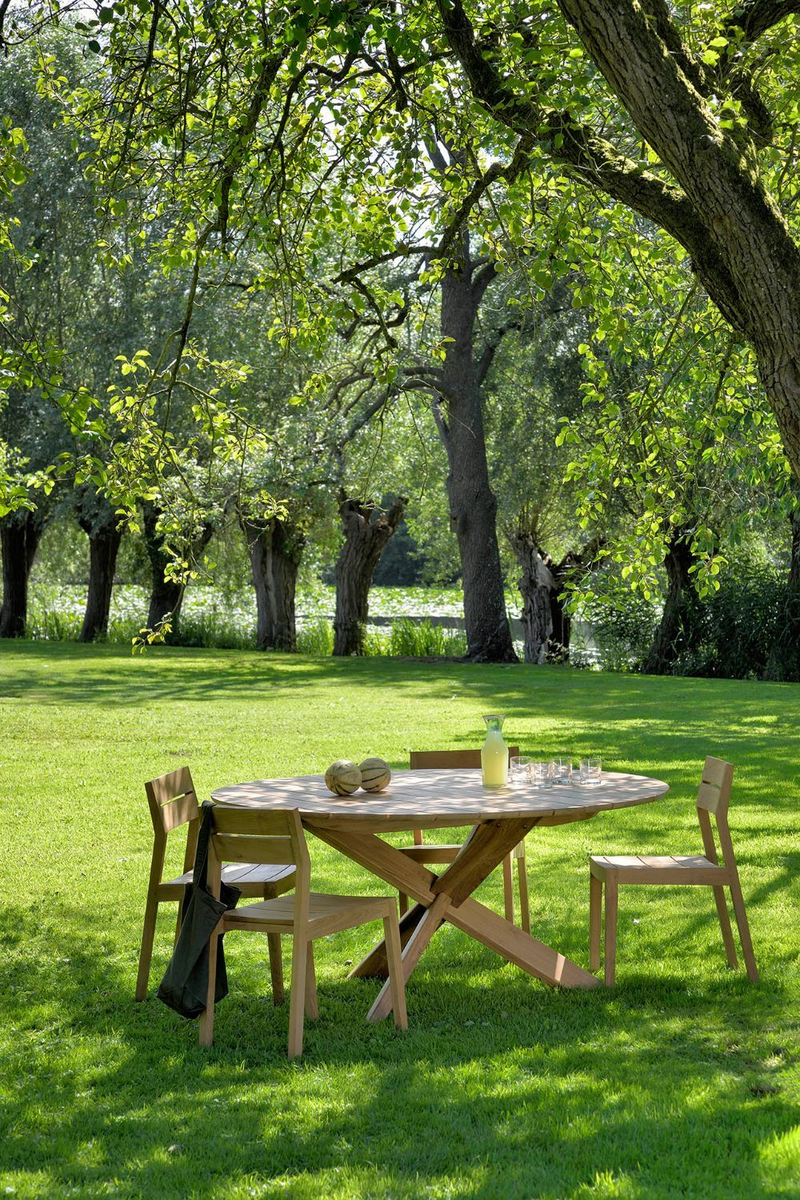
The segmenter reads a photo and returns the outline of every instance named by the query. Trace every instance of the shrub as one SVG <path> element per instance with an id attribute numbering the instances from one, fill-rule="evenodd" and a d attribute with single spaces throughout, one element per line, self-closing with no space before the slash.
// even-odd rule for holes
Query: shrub
<path id="1" fill-rule="evenodd" d="M 658 613 L 651 602 L 625 589 L 602 598 L 594 598 L 582 606 L 580 616 L 591 626 L 591 641 L 596 645 L 602 667 L 614 671 L 630 671 L 640 670 L 651 647 L 658 620 Z M 571 652 L 569 661 L 573 664 L 573 656 Z"/>
<path id="2" fill-rule="evenodd" d="M 166 638 L 167 644 L 188 647 L 231 649 L 243 650 L 256 648 L 255 630 L 251 623 L 243 623 L 234 615 L 213 610 L 207 613 L 195 614 L 181 614 L 176 627 Z"/>
<path id="3" fill-rule="evenodd" d="M 333 627 L 330 621 L 318 620 L 303 625 L 298 631 L 297 638 L 297 649 L 299 653 L 316 656 L 328 656 L 332 654 L 334 641 Z"/>
<path id="4" fill-rule="evenodd" d="M 675 665 L 675 674 L 710 677 L 735 678 L 764 678 L 768 671 L 785 633 L 787 594 L 785 575 L 773 567 L 748 564 L 736 564 L 721 578 L 719 590 L 703 603 L 700 640 L 696 649 L 680 656 Z M 796 671 L 780 677 L 796 678 Z"/>
<path id="5" fill-rule="evenodd" d="M 442 656 L 459 657 L 466 653 L 466 639 L 464 634 L 459 631 L 451 631 L 440 625 L 433 625 L 429 619 L 417 623 L 405 617 L 393 621 L 388 642 L 388 653 L 393 656 L 404 657 L 438 657 Z"/>
<path id="6" fill-rule="evenodd" d="M 30 614 L 26 624 L 25 637 L 32 640 L 66 641 L 78 640 L 83 622 L 82 617 L 71 613 L 64 613 L 48 608 L 35 608 L 31 606 Z"/>

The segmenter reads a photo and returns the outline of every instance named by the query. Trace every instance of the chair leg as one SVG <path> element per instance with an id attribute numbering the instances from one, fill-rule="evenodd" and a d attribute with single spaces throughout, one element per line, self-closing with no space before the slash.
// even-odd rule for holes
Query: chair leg
<path id="1" fill-rule="evenodd" d="M 211 1046 L 213 1041 L 213 1035 L 215 1004 L 217 956 L 219 943 L 219 935 L 216 930 L 212 935 L 209 942 L 208 982 L 206 1001 L 206 1007 L 200 1018 L 199 1025 L 199 1042 L 201 1046 Z"/>
<path id="2" fill-rule="evenodd" d="M 152 895 L 148 895 L 146 905 L 135 995 L 136 1001 L 144 1001 L 147 995 L 158 907 L 158 900 Z"/>
<path id="3" fill-rule="evenodd" d="M 398 897 L 399 913 L 401 917 L 408 911 L 408 896 L 402 892 L 399 892 Z"/>
<path id="4" fill-rule="evenodd" d="M 723 886 L 713 886 L 713 892 L 728 964 L 730 968 L 737 968 L 738 960 Z"/>
<path id="5" fill-rule="evenodd" d="M 311 1020 L 317 1019 L 319 1015 L 316 985 L 316 979 L 313 946 L 313 942 L 309 941 L 307 945 L 306 974 L 304 996 L 304 1005 L 305 1017 Z"/>
<path id="6" fill-rule="evenodd" d="M 730 890 L 748 977 L 754 982 L 759 982 L 759 975 L 755 960 L 746 912 L 738 874 L 734 871 L 730 884 Z"/>
<path id="7" fill-rule="evenodd" d="M 388 970 L 389 975 L 395 1026 L 406 1031 L 408 1027 L 401 943 L 398 923 L 394 916 L 387 916 L 383 921 Z"/>
<path id="8" fill-rule="evenodd" d="M 176 947 L 182 924 L 183 906 L 182 901 L 179 901 L 177 907 L 177 912 L 173 944 L 173 950 Z"/>
<path id="9" fill-rule="evenodd" d="M 292 948 L 292 967 L 289 1018 L 288 1053 L 289 1059 L 302 1055 L 303 1045 L 304 1014 L 305 1000 L 306 976 L 308 956 L 307 950 L 308 944 L 307 938 L 294 936 Z"/>
<path id="10" fill-rule="evenodd" d="M 282 951 L 281 935 L 277 933 L 268 933 L 267 935 L 273 1005 L 278 1006 L 284 1003 L 285 997 L 283 974 Z"/>
<path id="11" fill-rule="evenodd" d="M 590 873 L 590 917 L 589 921 L 590 945 L 590 971 L 599 971 L 601 957 L 600 953 L 602 913 L 602 880 Z"/>
<path id="12" fill-rule="evenodd" d="M 604 944 L 605 970 L 604 974 L 606 986 L 610 987 L 614 985 L 615 979 L 615 968 L 617 933 L 618 893 L 618 884 L 616 879 L 607 878 L 605 885 L 605 933 Z"/>
<path id="13" fill-rule="evenodd" d="M 513 874 L 512 873 L 512 857 L 510 853 L 503 860 L 502 866 L 503 870 L 504 903 L 505 919 L 513 924 L 514 920 Z"/>
<path id="14" fill-rule="evenodd" d="M 531 931 L 529 897 L 529 892 L 526 857 L 522 856 L 517 858 L 518 887 L 520 903 L 520 911 L 521 927 L 529 935 Z"/>

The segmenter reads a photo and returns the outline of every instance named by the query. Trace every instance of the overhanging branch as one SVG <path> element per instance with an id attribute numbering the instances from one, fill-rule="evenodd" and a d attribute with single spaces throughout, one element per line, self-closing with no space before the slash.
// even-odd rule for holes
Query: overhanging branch
<path id="1" fill-rule="evenodd" d="M 566 165 L 577 177 L 655 222 L 684 246 L 722 313 L 737 329 L 744 325 L 737 288 L 729 270 L 719 255 L 699 214 L 680 187 L 671 185 L 630 158 L 567 111 L 558 111 L 520 97 L 477 43 L 472 26 L 460 0 L 436 0 L 446 35 L 464 70 L 474 96 L 493 117 L 522 136 L 527 136 L 542 146 L 551 158 Z"/>

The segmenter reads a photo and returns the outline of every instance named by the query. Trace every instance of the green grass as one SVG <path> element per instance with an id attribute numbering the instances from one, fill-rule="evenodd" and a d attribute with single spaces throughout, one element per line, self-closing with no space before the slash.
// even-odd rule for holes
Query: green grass
<path id="1" fill-rule="evenodd" d="M 800 1196 L 797 775 L 800 690 L 794 685 L 617 676 L 557 669 L 260 656 L 254 653 L 159 649 L 134 660 L 119 647 L 5 643 L 0 648 L 0 802 L 2 806 L 0 1005 L 0 1195 L 62 1197 L 470 1197 L 476 1200 L 585 1197 L 795 1197 Z M 291 1065 L 285 1058 L 287 1010 L 271 1008 L 264 940 L 232 934 L 226 941 L 232 993 L 219 1007 L 213 1049 L 200 1051 L 195 1030 L 152 997 L 140 1006 L 132 1000 L 151 838 L 142 781 L 188 762 L 200 791 L 258 777 L 322 770 L 334 757 L 378 754 L 400 767 L 411 748 L 478 745 L 485 711 L 507 712 L 507 733 L 529 753 L 601 751 L 605 765 L 664 777 L 673 789 L 664 801 L 529 835 L 534 931 L 587 966 L 588 852 L 699 850 L 692 795 L 706 752 L 737 764 L 732 823 L 762 983 L 727 969 L 711 896 L 703 889 L 622 889 L 617 988 L 584 993 L 549 990 L 446 925 L 437 935 L 408 987 L 410 1031 L 363 1022 L 378 982 L 345 979 L 348 966 L 378 935 L 372 927 L 324 940 L 317 952 L 321 1019 L 308 1027 L 306 1056 Z M 352 864 L 315 842 L 311 854 L 318 889 L 386 890 Z M 159 923 L 153 990 L 167 959 L 173 917 L 169 908 Z M 500 905 L 499 880 L 484 886 L 486 902 Z"/>

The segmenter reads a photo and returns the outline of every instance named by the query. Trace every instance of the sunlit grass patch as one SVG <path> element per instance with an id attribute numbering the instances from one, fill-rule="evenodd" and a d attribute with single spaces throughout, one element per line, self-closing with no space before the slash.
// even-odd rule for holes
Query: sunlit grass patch
<path id="1" fill-rule="evenodd" d="M 124 647 L 23 643 L 0 645 L 0 785 L 5 853 L 0 857 L 0 1195 L 41 1196 L 497 1197 L 741 1197 L 798 1195 L 798 797 L 796 740 L 800 703 L 797 686 L 602 675 L 547 668 L 320 658 L 160 649 L 133 660 Z M 335 758 L 379 754 L 400 768 L 412 749 L 479 745 L 484 711 L 506 711 L 506 730 L 526 753 L 601 752 L 607 767 L 640 771 L 667 779 L 672 792 L 654 804 L 528 835 L 534 933 L 588 965 L 588 852 L 698 852 L 701 843 L 692 803 L 703 756 L 713 752 L 737 764 L 731 821 L 762 983 L 727 970 L 713 903 L 704 889 L 621 889 L 617 988 L 586 993 L 548 990 L 447 925 L 437 935 L 409 985 L 410 1032 L 363 1021 L 378 984 L 345 977 L 379 934 L 371 926 L 326 939 L 318 945 L 320 1020 L 308 1026 L 306 1056 L 297 1064 L 286 1061 L 287 1011 L 271 1007 L 263 939 L 231 934 L 226 941 L 232 993 L 219 1007 L 214 1048 L 201 1052 L 196 1032 L 151 995 L 168 958 L 174 913 L 160 917 L 150 999 L 140 1006 L 132 1000 L 151 839 L 142 781 L 188 761 L 201 795 L 224 783 L 322 769 Z M 315 888 L 388 892 L 385 886 L 320 843 L 311 842 Z M 482 887 L 482 899 L 500 909 L 501 882 L 497 874 Z"/>

